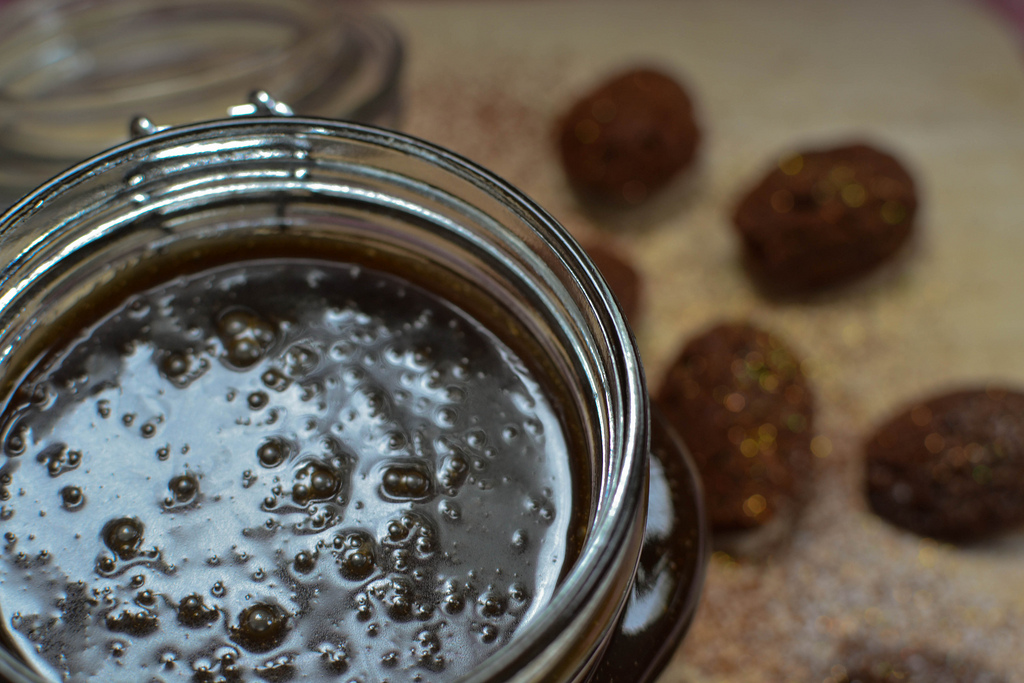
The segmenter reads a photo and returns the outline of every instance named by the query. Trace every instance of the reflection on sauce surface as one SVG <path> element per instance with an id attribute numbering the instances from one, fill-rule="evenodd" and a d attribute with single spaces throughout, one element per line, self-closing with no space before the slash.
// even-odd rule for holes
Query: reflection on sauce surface
<path id="1" fill-rule="evenodd" d="M 426 681 L 455 679 L 503 644 L 546 602 L 571 556 L 572 488 L 568 448 L 559 417 L 527 366 L 493 334 L 447 302 L 398 278 L 352 265 L 294 257 L 223 265 L 174 279 L 128 298 L 65 348 L 55 349 L 9 399 L 3 415 L 1 606 L 9 634 L 32 662 L 70 680 L 281 680 L 345 676 L 345 681 Z"/>

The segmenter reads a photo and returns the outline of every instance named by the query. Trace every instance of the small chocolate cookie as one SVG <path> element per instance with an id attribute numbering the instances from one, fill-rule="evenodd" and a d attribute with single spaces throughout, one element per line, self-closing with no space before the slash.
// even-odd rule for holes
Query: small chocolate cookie
<path id="1" fill-rule="evenodd" d="M 981 539 L 1024 523 L 1024 394 L 998 389 L 960 391 L 939 396 L 912 406 L 881 427 L 865 445 L 867 498 L 873 510 L 889 522 L 922 535 L 953 541 Z"/>
<path id="2" fill-rule="evenodd" d="M 721 324 L 690 341 L 668 371 L 656 401 L 688 446 L 701 473 L 712 527 L 720 532 L 760 526 L 798 498 L 811 476 L 811 439 L 813 423 L 813 399 L 796 355 L 774 335 L 747 324 Z"/>
<path id="3" fill-rule="evenodd" d="M 692 161 L 700 138 L 690 98 L 679 83 L 659 71 L 645 68 L 628 71 L 611 79 L 578 101 L 557 123 L 558 144 L 565 171 L 572 185 L 587 197 L 615 205 L 637 205 L 666 184 Z"/>
<path id="4" fill-rule="evenodd" d="M 631 264 L 625 260 L 621 252 L 617 252 L 606 246 L 595 242 L 583 244 L 584 249 L 603 276 L 618 300 L 625 316 L 630 322 L 635 322 L 639 315 L 642 291 L 642 282 L 639 274 Z"/>
<path id="5" fill-rule="evenodd" d="M 895 157 L 864 144 L 856 144 L 823 151 L 807 151 L 785 157 L 739 202 L 734 214 L 734 224 L 743 241 L 745 261 L 750 272 L 767 287 L 782 292 L 804 292 L 845 282 L 874 269 L 898 250 L 911 235 L 918 202 L 912 178 Z"/>
<path id="6" fill-rule="evenodd" d="M 824 679 L 838 683 L 1007 683 L 1004 677 L 988 670 L 979 663 L 947 653 L 942 653 L 919 647 L 895 649 L 886 646 L 868 647 L 862 644 L 847 644 L 840 649 L 837 657 L 839 661 L 829 667 L 829 676 Z"/>

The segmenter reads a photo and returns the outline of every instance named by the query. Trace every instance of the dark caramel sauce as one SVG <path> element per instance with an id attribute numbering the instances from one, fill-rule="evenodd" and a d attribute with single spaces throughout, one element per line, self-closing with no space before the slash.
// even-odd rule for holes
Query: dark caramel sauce
<path id="1" fill-rule="evenodd" d="M 574 484 L 564 421 L 527 364 L 485 326 L 443 299 L 396 276 L 339 262 L 288 257 L 223 264 L 175 277 L 107 305 L 108 312 L 70 341 L 55 343 L 6 401 L 3 416 L 0 606 L 9 637 L 30 663 L 66 680 L 267 681 L 338 679 L 361 682 L 453 680 L 503 645 L 545 604 L 574 555 L 581 514 L 573 511 Z"/>

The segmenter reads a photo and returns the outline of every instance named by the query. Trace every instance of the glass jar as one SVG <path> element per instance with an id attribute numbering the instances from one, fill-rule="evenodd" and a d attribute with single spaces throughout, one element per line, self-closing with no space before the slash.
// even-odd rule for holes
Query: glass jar
<path id="1" fill-rule="evenodd" d="M 256 87 L 267 88 L 302 114 L 394 126 L 398 112 L 397 87 L 403 59 L 402 41 L 388 22 L 349 3 L 320 0 L 18 0 L 0 8 L 0 211 L 51 176 L 124 140 L 124 122 L 141 113 L 160 112 L 162 123 L 176 125 L 218 117 L 244 93 Z"/>
<path id="2" fill-rule="evenodd" d="M 516 631 L 513 639 L 460 681 L 609 681 L 620 670 L 637 672 L 635 680 L 650 680 L 667 660 L 690 620 L 702 580 L 707 538 L 693 467 L 663 422 L 655 422 L 652 468 L 648 468 L 652 427 L 647 389 L 634 339 L 609 288 L 576 242 L 542 209 L 501 179 L 442 148 L 384 129 L 323 119 L 271 115 L 283 110 L 263 95 L 248 109 L 251 115 L 167 129 L 135 125 L 144 135 L 71 168 L 24 198 L 0 218 L 0 375 L 7 395 L 40 349 L 39 338 L 72 315 L 90 293 L 142 268 L 159 255 L 213 243 L 236 245 L 240 259 L 264 237 L 287 238 L 357 255 L 359 262 L 399 274 L 483 315 L 479 319 L 520 341 L 533 362 L 565 389 L 562 410 L 574 417 L 589 485 L 586 535 L 577 557 L 546 605 Z M 41 679 L 9 652 L 0 651 L 0 674 L 15 682 Z M 640 567 L 652 581 L 635 580 L 643 548 L 651 551 Z M 606 650 L 619 660 L 601 662 Z"/>

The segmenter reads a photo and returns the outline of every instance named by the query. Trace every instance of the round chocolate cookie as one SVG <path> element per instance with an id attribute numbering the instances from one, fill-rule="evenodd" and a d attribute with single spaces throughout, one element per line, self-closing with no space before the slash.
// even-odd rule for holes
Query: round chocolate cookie
<path id="1" fill-rule="evenodd" d="M 739 203 L 734 214 L 734 224 L 743 241 L 745 262 L 752 274 L 768 288 L 784 292 L 804 292 L 845 282 L 872 270 L 896 252 L 911 236 L 918 201 L 912 177 L 893 156 L 864 144 L 855 144 L 827 150 L 802 152 L 784 157 Z"/>
<path id="2" fill-rule="evenodd" d="M 658 394 L 656 401 L 683 438 L 700 470 L 713 529 L 720 531 L 736 530 L 760 526 L 797 499 L 811 475 L 811 438 L 813 423 L 813 398 L 796 356 L 783 342 L 770 333 L 747 324 L 721 324 L 690 341 L 670 367 Z"/>
<path id="3" fill-rule="evenodd" d="M 886 423 L 870 438 L 865 447 L 867 499 L 873 510 L 889 522 L 919 534 L 953 541 L 978 540 L 1024 523 L 1024 394 L 999 389 L 955 391 L 915 404 Z"/>
<path id="4" fill-rule="evenodd" d="M 583 245 L 586 252 L 603 276 L 618 300 L 625 316 L 630 321 L 635 322 L 639 316 L 642 294 L 642 282 L 639 274 L 630 262 L 625 259 L 621 251 L 617 252 L 611 248 L 592 241 Z"/>
<path id="5" fill-rule="evenodd" d="M 641 203 L 692 162 L 700 137 L 690 97 L 678 82 L 661 72 L 647 68 L 629 70 L 609 80 L 579 100 L 557 123 L 558 144 L 565 171 L 572 185 L 589 198 L 614 205 L 633 205 Z"/>

